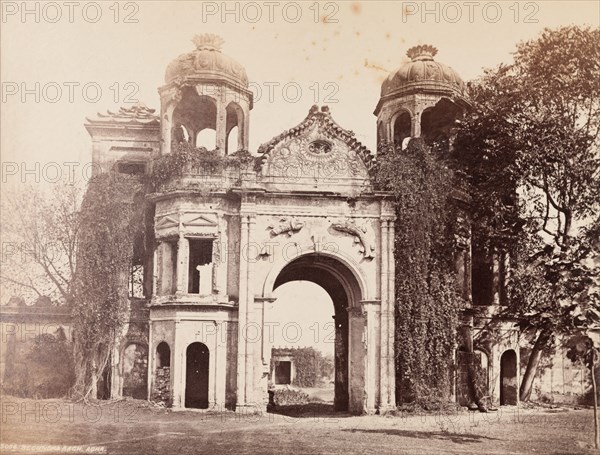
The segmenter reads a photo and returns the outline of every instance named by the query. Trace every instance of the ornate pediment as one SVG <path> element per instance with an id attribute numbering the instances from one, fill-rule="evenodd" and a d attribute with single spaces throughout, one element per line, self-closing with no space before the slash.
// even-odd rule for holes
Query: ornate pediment
<path id="1" fill-rule="evenodd" d="M 156 230 L 161 230 L 174 228 L 178 228 L 179 224 L 178 216 L 176 215 L 174 216 L 165 216 L 160 218 L 156 220 L 155 225 Z"/>
<path id="2" fill-rule="evenodd" d="M 165 215 L 161 217 L 157 217 L 155 221 L 155 231 L 158 238 L 164 238 L 179 234 L 180 229 L 186 234 L 212 236 L 216 236 L 219 228 L 217 215 L 212 213 L 191 213 L 187 212 L 182 214 L 176 213 Z"/>
<path id="3" fill-rule="evenodd" d="M 295 127 L 286 131 L 260 147 L 258 151 L 262 156 L 259 161 L 260 175 L 263 181 L 292 189 L 328 190 L 341 191 L 345 189 L 363 187 L 369 183 L 369 171 L 373 164 L 373 157 L 369 150 L 355 139 L 353 132 L 344 129 L 333 120 L 327 107 L 313 106 L 305 120 Z"/>
<path id="4" fill-rule="evenodd" d="M 183 222 L 184 227 L 214 227 L 218 226 L 218 224 L 216 216 L 212 214 L 201 214 L 189 213 L 184 215 L 182 222 Z"/>

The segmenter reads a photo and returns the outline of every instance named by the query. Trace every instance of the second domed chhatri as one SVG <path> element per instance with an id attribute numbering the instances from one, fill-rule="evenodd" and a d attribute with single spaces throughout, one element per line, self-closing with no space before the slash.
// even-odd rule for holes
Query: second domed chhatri
<path id="1" fill-rule="evenodd" d="M 410 48 L 407 52 L 407 56 L 412 60 L 404 64 L 396 71 L 391 73 L 382 84 L 381 91 L 381 96 L 398 95 L 411 92 L 417 90 L 421 91 L 425 90 L 440 91 L 449 91 L 454 92 L 458 95 L 462 95 L 465 90 L 465 85 L 462 79 L 455 70 L 445 64 L 435 61 L 434 57 L 437 53 L 437 49 L 430 45 L 420 45 Z"/>
<path id="2" fill-rule="evenodd" d="M 165 80 L 166 84 L 179 80 L 183 81 L 187 79 L 220 80 L 224 80 L 233 84 L 244 88 L 248 88 L 248 79 L 245 68 L 239 63 L 232 58 L 222 53 L 221 48 L 224 42 L 222 38 L 213 34 L 202 34 L 194 37 L 193 42 L 196 46 L 195 50 L 181 55 L 171 62 L 168 66 L 165 75 Z"/>

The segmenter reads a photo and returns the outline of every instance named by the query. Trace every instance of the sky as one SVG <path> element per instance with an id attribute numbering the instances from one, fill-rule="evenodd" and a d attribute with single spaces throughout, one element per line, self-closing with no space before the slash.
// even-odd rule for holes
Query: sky
<path id="1" fill-rule="evenodd" d="M 195 1 L 77 2 L 79 6 L 69 7 L 68 2 L 27 2 L 30 12 L 24 15 L 22 2 L 3 1 L 0 38 L 2 93 L 0 118 L 2 162 L 40 163 L 40 176 L 45 163 L 71 161 L 90 162 L 92 142 L 83 126 L 86 117 L 127 105 L 138 100 L 155 109 L 160 109 L 157 88 L 164 84 L 164 72 L 170 60 L 194 49 L 191 39 L 198 33 L 217 33 L 226 40 L 222 50 L 245 67 L 256 98 L 250 121 L 250 150 L 255 151 L 259 145 L 302 121 L 312 104 L 328 104 L 337 123 L 356 133 L 358 139 L 371 150 L 375 150 L 375 109 L 383 79 L 407 60 L 406 49 L 418 44 L 432 44 L 439 49 L 436 59 L 453 67 L 467 81 L 480 75 L 483 68 L 509 61 L 517 42 L 534 38 L 545 27 L 573 24 L 600 24 L 600 3 L 593 1 L 484 2 L 272 2 L 199 2 Z M 3 174 L 4 182 L 12 176 Z"/>
<path id="2" fill-rule="evenodd" d="M 405 2 L 401 1 L 337 2 L 235 2 L 155 1 L 1 2 L 2 16 L 0 35 L 0 77 L 3 83 L 0 113 L 2 185 L 54 180 L 56 171 L 66 173 L 75 161 L 81 168 L 91 160 L 91 140 L 83 126 L 86 117 L 141 101 L 151 108 L 160 109 L 157 88 L 164 83 L 164 69 L 176 56 L 193 50 L 192 38 L 199 33 L 215 33 L 224 38 L 223 52 L 240 62 L 246 69 L 255 94 L 255 104 L 250 116 L 250 152 L 255 152 L 259 145 L 302 121 L 312 104 L 328 105 L 336 122 L 355 133 L 358 139 L 371 150 L 375 149 L 375 118 L 373 112 L 379 97 L 381 82 L 407 60 L 406 51 L 416 44 L 429 44 L 438 48 L 436 59 L 454 68 L 466 81 L 476 78 L 485 69 L 509 61 L 518 41 L 534 39 L 543 28 L 574 24 L 600 25 L 600 1 L 543 1 Z M 306 288 L 292 282 L 281 297 L 289 308 L 316 301 L 323 301 L 317 320 L 330 322 L 332 306 L 317 286 Z M 279 316 L 291 317 L 290 309 Z M 306 290 L 299 299 L 299 289 Z"/>

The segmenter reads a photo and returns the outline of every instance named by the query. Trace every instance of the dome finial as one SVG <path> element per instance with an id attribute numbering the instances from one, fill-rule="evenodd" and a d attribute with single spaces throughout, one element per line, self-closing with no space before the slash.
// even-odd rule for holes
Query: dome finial
<path id="1" fill-rule="evenodd" d="M 213 50 L 220 51 L 222 46 L 224 42 L 223 38 L 215 34 L 207 33 L 204 34 L 196 35 L 192 40 L 198 50 Z"/>
<path id="2" fill-rule="evenodd" d="M 412 61 L 421 60 L 433 60 L 433 57 L 437 54 L 438 50 L 434 46 L 428 45 L 418 45 L 411 48 L 407 51 L 407 55 Z"/>

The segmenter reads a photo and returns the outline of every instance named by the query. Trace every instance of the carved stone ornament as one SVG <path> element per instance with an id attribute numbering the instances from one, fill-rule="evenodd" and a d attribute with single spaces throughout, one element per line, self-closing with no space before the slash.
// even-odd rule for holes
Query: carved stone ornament
<path id="1" fill-rule="evenodd" d="M 298 220 L 294 217 L 282 217 L 278 223 L 267 226 L 272 236 L 276 236 L 282 234 L 286 234 L 290 237 L 296 232 L 300 231 L 304 226 L 304 222 Z"/>
<path id="2" fill-rule="evenodd" d="M 318 155 L 322 155 L 329 154 L 332 149 L 332 145 L 330 142 L 322 140 L 315 140 L 309 144 L 308 149 L 311 153 Z"/>
<path id="3" fill-rule="evenodd" d="M 363 255 L 365 259 L 371 259 L 375 257 L 375 247 L 374 243 L 367 235 L 367 228 L 363 226 L 358 226 L 354 220 L 347 219 L 339 222 L 332 223 L 331 228 L 340 232 L 352 235 L 354 238 L 354 242 L 361 245 L 359 250 Z"/>

